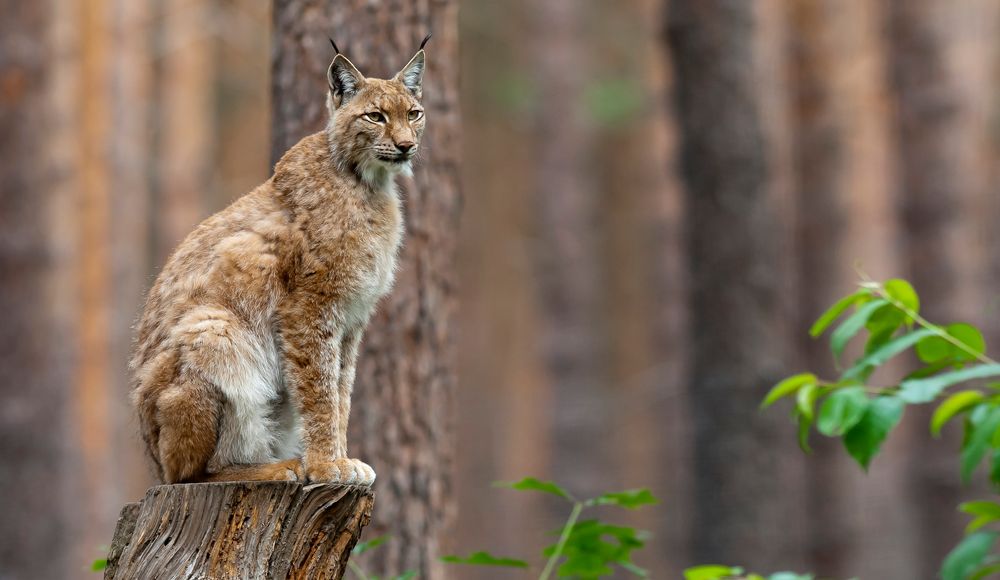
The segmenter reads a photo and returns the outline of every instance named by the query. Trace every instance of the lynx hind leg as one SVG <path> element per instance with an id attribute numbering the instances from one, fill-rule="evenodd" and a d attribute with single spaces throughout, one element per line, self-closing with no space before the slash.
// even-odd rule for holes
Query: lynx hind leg
<path id="1" fill-rule="evenodd" d="M 221 407 L 218 391 L 208 382 L 193 376 L 182 377 L 173 385 L 165 389 L 159 396 L 156 403 L 157 423 L 159 427 L 157 457 L 165 483 L 181 483 L 201 480 L 205 476 L 208 463 L 215 451 Z"/>
<path id="2" fill-rule="evenodd" d="M 239 464 L 226 467 L 214 473 L 208 474 L 203 481 L 210 482 L 255 481 L 304 481 L 305 477 L 301 459 L 295 458 L 272 463 L 254 464 Z"/>

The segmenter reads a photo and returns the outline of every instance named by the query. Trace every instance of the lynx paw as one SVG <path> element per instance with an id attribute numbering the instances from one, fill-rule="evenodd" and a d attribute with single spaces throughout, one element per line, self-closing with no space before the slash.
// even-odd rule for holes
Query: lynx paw
<path id="1" fill-rule="evenodd" d="M 330 462 L 324 462 L 308 466 L 306 470 L 307 479 L 312 482 L 324 482 L 339 483 L 347 485 L 362 485 L 369 486 L 375 481 L 375 472 L 369 465 L 357 459 L 341 458 Z"/>

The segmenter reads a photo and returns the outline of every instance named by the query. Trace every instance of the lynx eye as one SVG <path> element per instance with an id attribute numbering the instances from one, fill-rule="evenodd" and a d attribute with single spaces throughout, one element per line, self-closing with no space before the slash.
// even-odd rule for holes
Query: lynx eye
<path id="1" fill-rule="evenodd" d="M 385 116 L 379 112 L 371 112 L 369 113 L 365 113 L 364 117 L 368 120 L 374 123 L 384 123 L 386 120 Z"/>
<path id="2" fill-rule="evenodd" d="M 408 116 L 408 121 L 415 121 L 419 119 L 423 116 L 423 111 L 418 109 L 414 109 L 409 111 Z"/>

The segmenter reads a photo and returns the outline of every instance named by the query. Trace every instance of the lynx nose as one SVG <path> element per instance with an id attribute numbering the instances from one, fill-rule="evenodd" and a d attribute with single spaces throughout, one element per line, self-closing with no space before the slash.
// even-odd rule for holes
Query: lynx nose
<path id="1" fill-rule="evenodd" d="M 403 141 L 405 142 L 396 143 L 395 145 L 398 150 L 403 154 L 407 154 L 415 147 L 415 143 L 412 141 Z"/>

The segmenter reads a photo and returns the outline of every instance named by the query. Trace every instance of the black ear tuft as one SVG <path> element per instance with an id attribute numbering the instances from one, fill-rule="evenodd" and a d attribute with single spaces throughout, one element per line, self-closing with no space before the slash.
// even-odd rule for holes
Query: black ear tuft
<path id="1" fill-rule="evenodd" d="M 333 60 L 328 70 L 328 84 L 337 106 L 354 96 L 365 82 L 365 78 L 349 60 L 342 54 L 338 54 Z"/>
<path id="2" fill-rule="evenodd" d="M 432 36 L 432 33 L 428 33 L 425 37 L 420 44 L 418 51 L 419 50 L 423 50 L 426 44 Z"/>
<path id="3" fill-rule="evenodd" d="M 331 44 L 334 49 L 336 54 L 339 55 L 340 53 L 339 49 L 332 38 L 328 37 Z"/>

